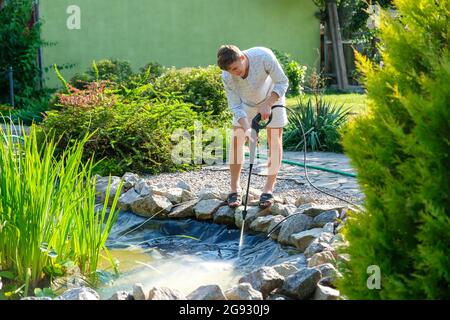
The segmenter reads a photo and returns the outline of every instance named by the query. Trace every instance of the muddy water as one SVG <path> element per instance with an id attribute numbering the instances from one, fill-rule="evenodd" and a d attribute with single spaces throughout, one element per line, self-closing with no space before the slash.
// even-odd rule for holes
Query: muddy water
<path id="1" fill-rule="evenodd" d="M 288 261 L 293 262 L 300 266 L 305 264 L 305 258 L 301 253 L 291 247 L 284 247 L 263 235 L 246 232 L 240 253 L 238 257 L 239 247 L 240 229 L 219 225 L 208 222 L 201 222 L 189 219 L 177 220 L 147 220 L 130 213 L 120 213 L 119 217 L 112 230 L 107 244 L 114 259 L 119 262 L 120 276 L 105 283 L 97 290 L 103 299 L 107 299 L 115 292 L 120 290 L 131 291 L 133 283 L 142 283 L 145 290 L 149 290 L 152 286 L 163 286 L 178 289 L 186 295 L 202 285 L 217 284 L 224 290 L 235 284 L 241 276 L 261 266 L 269 266 Z M 103 262 L 99 269 L 108 265 Z"/>

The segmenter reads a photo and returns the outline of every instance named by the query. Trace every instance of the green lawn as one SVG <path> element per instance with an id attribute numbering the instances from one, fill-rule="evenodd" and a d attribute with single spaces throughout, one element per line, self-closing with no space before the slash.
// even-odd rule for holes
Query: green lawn
<path id="1" fill-rule="evenodd" d="M 366 100 L 366 95 L 364 94 L 350 93 L 346 94 L 330 93 L 325 93 L 323 97 L 325 101 L 328 101 L 334 104 L 339 105 L 344 105 L 352 108 L 352 111 L 358 114 L 367 111 Z M 309 94 L 305 94 L 302 96 L 292 97 L 286 99 L 286 105 L 289 107 L 293 107 L 297 105 L 299 101 L 306 102 L 313 95 Z"/>

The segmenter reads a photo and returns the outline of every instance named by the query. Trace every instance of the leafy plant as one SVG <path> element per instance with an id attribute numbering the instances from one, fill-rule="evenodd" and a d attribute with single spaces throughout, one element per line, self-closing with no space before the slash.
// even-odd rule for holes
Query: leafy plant
<path id="1" fill-rule="evenodd" d="M 342 151 L 342 147 L 340 143 L 341 137 L 339 130 L 346 122 L 350 114 L 350 109 L 334 105 L 321 99 L 314 101 L 310 98 L 306 104 L 299 102 L 293 113 L 289 113 L 289 121 L 284 138 L 284 146 L 287 150 L 302 151 L 305 143 L 301 128 L 302 125 L 306 138 L 306 145 L 308 150 L 315 151 Z"/>
<path id="2" fill-rule="evenodd" d="M 289 80 L 289 86 L 287 96 L 297 96 L 303 92 L 303 84 L 305 80 L 306 71 L 307 67 L 300 65 L 297 61 L 292 59 L 290 54 L 275 49 L 271 49 L 274 53 L 281 65 L 285 73 Z"/>
<path id="3" fill-rule="evenodd" d="M 105 59 L 97 62 L 93 61 L 90 68 L 85 72 L 80 74 L 80 73 L 75 74 L 70 81 L 70 84 L 74 87 L 78 89 L 83 89 L 88 86 L 92 82 L 107 81 L 119 85 L 125 85 L 129 82 L 133 75 L 133 72 L 130 63 L 127 61 L 123 61 L 115 59 Z"/>
<path id="4" fill-rule="evenodd" d="M 450 183 L 448 172 L 450 161 L 450 143 L 448 138 L 450 130 L 450 88 L 448 84 L 450 80 L 449 25 L 449 1 L 423 0 L 419 2 L 406 0 L 395 0 L 395 5 L 398 11 L 398 18 L 392 18 L 386 11 L 382 14 L 380 34 L 383 63 L 382 69 L 358 54 L 358 66 L 364 76 L 364 81 L 367 88 L 370 112 L 353 120 L 344 139 L 344 147 L 358 173 L 358 179 L 364 193 L 366 212 L 351 215 L 344 230 L 349 246 L 347 250 L 351 260 L 340 267 L 344 277 L 338 284 L 340 291 L 351 299 L 447 299 L 450 295 L 450 198 L 448 194 Z M 367 285 L 370 280 L 367 268 L 373 265 L 379 266 L 380 289 L 370 289 Z"/>
<path id="5" fill-rule="evenodd" d="M 103 210 L 95 212 L 95 179 L 92 175 L 93 161 L 82 162 L 84 145 L 91 137 L 86 136 L 61 152 L 59 157 L 55 159 L 56 145 L 52 138 L 42 145 L 37 143 L 36 127 L 32 125 L 30 133 L 19 140 L 13 139 L 9 131 L 1 133 L 2 139 L 0 146 L 0 269 L 4 278 L 6 272 L 14 276 L 8 278 L 9 285 L 17 285 L 16 293 L 20 291 L 26 296 L 43 280 L 44 274 L 57 275 L 61 262 L 69 260 L 74 261 L 85 274 L 92 275 L 96 271 L 100 250 L 106 250 L 105 241 L 117 216 L 116 205 L 120 192 L 119 188 L 108 215 L 106 209 L 106 202 Z M 109 198 L 109 184 L 106 196 Z"/>
<path id="6" fill-rule="evenodd" d="M 196 111 L 208 115 L 230 117 L 225 94 L 221 78 L 221 70 L 216 66 L 210 66 L 205 68 L 189 68 L 177 69 L 173 68 L 169 69 L 161 76 L 155 80 L 155 89 L 160 92 L 178 93 L 183 101 L 192 104 Z"/>

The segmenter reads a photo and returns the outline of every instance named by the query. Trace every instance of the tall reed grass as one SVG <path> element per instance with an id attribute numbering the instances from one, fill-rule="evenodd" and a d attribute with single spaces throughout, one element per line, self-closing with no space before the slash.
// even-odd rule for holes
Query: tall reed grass
<path id="1" fill-rule="evenodd" d="M 52 278 L 54 270 L 64 271 L 63 265 L 68 262 L 72 262 L 79 267 L 84 275 L 91 276 L 95 274 L 101 250 L 106 250 L 105 242 L 117 216 L 116 204 L 120 193 L 121 185 L 108 212 L 109 184 L 103 210 L 95 211 L 95 179 L 90 172 L 94 164 L 91 158 L 86 164 L 82 162 L 83 146 L 89 138 L 88 136 L 69 147 L 59 157 L 55 158 L 56 142 L 48 137 L 45 144 L 38 145 L 36 128 L 32 126 L 29 136 L 19 138 L 12 136 L 9 131 L 5 132 L 1 129 L 0 154 L 0 275 L 3 275 L 3 282 L 17 287 L 22 294 L 26 295 L 39 285 L 40 281 Z"/>

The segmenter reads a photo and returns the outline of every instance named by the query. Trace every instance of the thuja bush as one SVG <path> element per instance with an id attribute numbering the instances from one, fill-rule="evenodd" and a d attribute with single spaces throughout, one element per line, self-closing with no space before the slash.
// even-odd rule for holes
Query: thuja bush
<path id="1" fill-rule="evenodd" d="M 344 233 L 349 243 L 350 262 L 339 267 L 345 276 L 338 286 L 342 293 L 352 299 L 440 299 L 450 297 L 450 206 L 448 169 L 450 165 L 450 107 L 450 58 L 448 36 L 450 32 L 449 16 L 450 0 L 395 0 L 398 19 L 383 13 L 380 33 L 383 68 L 377 67 L 362 56 L 358 56 L 358 66 L 363 74 L 368 93 L 370 113 L 354 120 L 344 139 L 344 148 L 358 172 L 358 179 L 364 193 L 366 213 L 351 214 Z M 373 265 L 379 266 L 381 280 L 379 289 L 370 286 L 368 267 Z"/>

